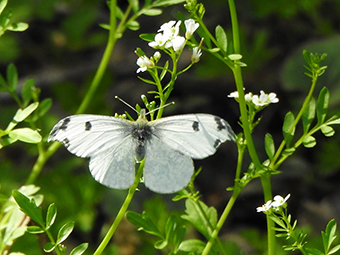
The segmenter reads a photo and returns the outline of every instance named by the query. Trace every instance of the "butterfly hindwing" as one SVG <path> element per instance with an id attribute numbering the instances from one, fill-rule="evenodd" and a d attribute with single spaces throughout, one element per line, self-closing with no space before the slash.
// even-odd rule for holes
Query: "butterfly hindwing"
<path id="1" fill-rule="evenodd" d="M 144 181 L 146 186 L 151 190 L 161 193 L 171 193 L 183 189 L 189 182 L 193 173 L 194 168 L 192 159 L 188 156 L 176 151 L 160 140 L 156 136 L 152 136 L 150 140 L 147 142 L 146 147 L 144 171 Z"/>
<path id="2" fill-rule="evenodd" d="M 234 140 L 234 134 L 228 123 L 224 120 L 216 116 L 208 114 L 189 114 L 185 115 L 180 115 L 162 118 L 149 123 L 154 127 L 154 135 L 156 136 L 169 146 L 176 150 L 193 158 L 199 159 L 204 158 L 215 153 L 215 152 L 219 145 L 227 140 Z"/>
<path id="3" fill-rule="evenodd" d="M 135 176 L 135 154 L 133 153 L 135 149 L 135 144 L 130 135 L 122 140 L 119 144 L 107 150 L 96 154 L 90 157 L 89 169 L 94 179 L 104 185 L 108 186 L 112 188 L 121 189 L 129 188 L 133 184 Z"/>

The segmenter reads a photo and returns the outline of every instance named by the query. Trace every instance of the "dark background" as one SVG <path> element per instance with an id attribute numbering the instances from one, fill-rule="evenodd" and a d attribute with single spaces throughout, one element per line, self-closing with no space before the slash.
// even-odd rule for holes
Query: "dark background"
<path id="1" fill-rule="evenodd" d="M 310 79 L 304 75 L 302 49 L 329 54 L 323 64 L 329 67 L 318 83 L 314 97 L 324 85 L 330 90 L 330 116 L 337 113 L 339 108 L 340 62 L 340 1 L 328 0 L 242 0 L 236 2 L 240 27 L 242 60 L 248 65 L 243 70 L 246 92 L 257 94 L 262 90 L 276 93 L 281 102 L 270 106 L 260 113 L 262 120 L 254 132 L 254 139 L 261 161 L 266 159 L 263 145 L 265 133 L 271 133 L 278 147 L 282 139 L 281 129 L 284 116 L 289 110 L 296 114 L 301 106 L 311 83 Z M 103 53 L 108 33 L 97 24 L 109 22 L 109 13 L 105 1 L 60 1 L 16 0 L 8 3 L 13 13 L 13 21 L 23 21 L 30 25 L 26 32 L 7 32 L 0 39 L 0 72 L 5 75 L 8 63 L 16 63 L 21 85 L 29 78 L 34 78 L 37 87 L 41 88 L 41 99 L 52 98 L 54 103 L 49 115 L 44 119 L 42 135 L 46 136 L 54 124 L 61 118 L 74 113 L 86 92 Z M 340 191 L 338 183 L 340 179 L 339 129 L 335 126 L 336 134 L 331 138 L 326 138 L 320 133 L 316 134 L 317 144 L 313 149 L 301 148 L 280 167 L 282 174 L 272 177 L 273 194 L 286 195 L 290 192 L 289 211 L 302 225 L 311 227 L 317 233 L 325 228 L 326 223 L 332 218 L 339 219 L 340 207 Z M 44 206 L 55 201 L 58 209 L 58 225 L 73 219 L 76 223 L 74 243 L 89 242 L 93 245 L 100 240 L 99 230 L 114 218 L 127 192 L 108 189 L 95 182 L 87 169 L 87 160 L 77 158 L 69 154 L 64 148 L 60 148 L 47 163 L 36 183 L 45 197 Z M 141 104 L 140 95 L 153 88 L 138 79 L 136 73 L 137 68 L 134 50 L 139 46 L 150 56 L 155 51 L 139 38 L 140 33 L 155 33 L 161 24 L 177 18 L 178 11 L 189 17 L 182 4 L 164 9 L 163 15 L 155 17 L 142 16 L 139 20 L 141 27 L 139 31 L 126 31 L 123 38 L 117 42 L 108 69 L 87 113 L 111 115 L 126 111 L 135 116 L 126 106 L 113 98 L 116 94 L 132 105 Z M 229 93 L 236 90 L 231 70 L 205 51 L 200 62 L 178 79 L 170 100 L 176 102 L 175 106 L 167 107 L 164 115 L 205 112 L 221 116 L 229 122 L 236 133 L 240 132 L 238 106 L 234 100 L 226 98 Z M 223 210 L 231 193 L 224 190 L 233 184 L 237 153 L 235 145 L 229 142 L 220 147 L 216 155 L 204 160 L 196 161 L 196 167 L 204 166 L 195 186 L 201 191 L 203 201 L 219 210 Z M 255 234 L 248 230 L 254 228 L 258 234 L 265 228 L 264 214 L 257 214 L 255 209 L 263 203 L 262 189 L 259 180 L 250 183 L 241 194 L 221 234 L 243 246 L 239 236 L 249 241 Z M 16 189 L 24 183 L 36 159 L 36 152 L 34 146 L 18 143 L 0 150 L 1 192 L 9 195 L 12 189 Z M 227 32 L 231 41 L 230 21 L 227 1 L 217 0 L 205 0 L 206 13 L 204 19 L 209 30 L 213 32 L 216 25 L 221 25 Z M 0 93 L 0 125 L 4 130 L 17 109 L 15 102 L 8 94 Z M 141 212 L 145 202 L 158 196 L 141 186 L 141 192 L 137 192 L 130 209 Z M 134 247 L 143 247 L 143 240 L 135 237 L 130 240 L 115 240 L 118 245 L 125 242 Z M 121 236 L 132 236 L 136 235 L 134 227 L 123 224 Z M 190 52 L 184 52 L 179 67 L 184 67 L 190 62 Z M 183 210 L 183 202 L 167 204 L 172 209 Z M 169 203 L 172 195 L 162 196 Z M 120 6 L 124 9 L 126 1 L 119 1 Z M 141 73 L 142 77 L 148 78 L 148 73 Z M 245 159 L 244 170 L 249 165 Z M 135 254 L 127 249 L 126 254 Z"/>

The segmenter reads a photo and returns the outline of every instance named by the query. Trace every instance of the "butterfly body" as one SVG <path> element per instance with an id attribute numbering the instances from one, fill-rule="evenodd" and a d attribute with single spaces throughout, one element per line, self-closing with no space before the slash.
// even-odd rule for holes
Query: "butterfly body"
<path id="1" fill-rule="evenodd" d="M 48 141 L 61 141 L 69 151 L 77 156 L 90 158 L 89 166 L 91 173 L 98 182 L 113 188 L 122 189 L 130 187 L 134 183 L 135 169 L 135 162 L 140 162 L 145 158 L 144 171 L 144 177 L 145 185 L 152 190 L 161 193 L 169 193 L 177 191 L 185 187 L 190 180 L 194 169 L 192 158 L 201 159 L 211 155 L 215 152 L 219 145 L 227 140 L 234 140 L 234 133 L 226 121 L 216 116 L 208 114 L 190 114 L 167 117 L 152 121 L 148 121 L 145 116 L 145 112 L 143 108 L 137 121 L 132 121 L 115 117 L 95 115 L 73 115 L 60 120 L 51 131 Z"/>

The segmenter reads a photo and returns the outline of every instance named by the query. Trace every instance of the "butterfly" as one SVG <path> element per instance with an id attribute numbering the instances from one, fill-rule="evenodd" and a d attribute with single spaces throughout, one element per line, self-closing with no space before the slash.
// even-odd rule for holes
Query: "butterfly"
<path id="1" fill-rule="evenodd" d="M 190 181 L 194 170 L 193 159 L 203 159 L 215 153 L 220 144 L 228 140 L 235 141 L 235 135 L 229 124 L 221 118 L 210 114 L 189 114 L 166 117 L 151 121 L 147 121 L 145 109 L 141 109 L 138 119 L 133 121 L 116 117 L 84 114 L 70 116 L 61 120 L 54 126 L 49 135 L 48 141 L 58 141 L 64 144 L 67 150 L 79 157 L 90 158 L 89 167 L 91 173 L 95 180 L 104 185 L 112 188 L 121 189 L 129 188 L 134 183 L 135 175 L 135 162 L 139 163 L 145 158 L 143 174 L 145 184 L 150 190 L 160 193 L 172 193 L 183 189 Z"/>

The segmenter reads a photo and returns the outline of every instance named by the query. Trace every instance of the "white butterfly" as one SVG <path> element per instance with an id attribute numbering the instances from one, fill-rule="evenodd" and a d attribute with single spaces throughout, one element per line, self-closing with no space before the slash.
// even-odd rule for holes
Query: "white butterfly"
<path id="1" fill-rule="evenodd" d="M 219 117 L 208 114 L 192 114 L 167 117 L 152 121 L 148 121 L 145 116 L 145 109 L 142 109 L 139 117 L 136 121 L 132 121 L 115 117 L 95 115 L 73 115 L 60 120 L 54 127 L 50 133 L 48 141 L 61 141 L 69 151 L 77 156 L 90 158 L 89 168 L 94 178 L 102 184 L 113 188 L 122 189 L 128 188 L 133 184 L 135 176 L 135 162 L 141 162 L 145 157 L 145 163 L 143 172 L 145 185 L 151 190 L 161 193 L 170 193 L 178 191 L 185 187 L 190 181 L 194 168 L 192 159 L 202 159 L 215 153 L 219 145 L 227 140 L 234 140 L 234 133 L 228 123 Z"/>

